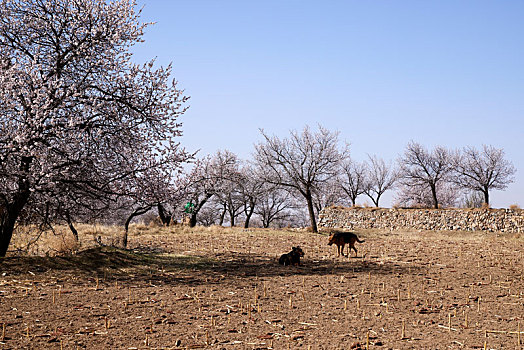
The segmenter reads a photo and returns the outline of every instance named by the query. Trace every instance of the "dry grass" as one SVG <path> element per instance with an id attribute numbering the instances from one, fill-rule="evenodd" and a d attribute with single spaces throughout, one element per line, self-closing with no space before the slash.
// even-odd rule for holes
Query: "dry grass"
<path id="1" fill-rule="evenodd" d="M 78 242 L 68 227 L 64 225 L 54 227 L 53 230 L 41 230 L 33 225 L 23 226 L 18 226 L 15 230 L 11 244 L 10 251 L 16 254 L 23 254 L 39 256 L 52 256 L 73 254 L 81 250 L 87 249 L 99 245 L 96 241 L 98 236 L 105 245 L 117 245 L 123 232 L 123 228 L 116 226 L 108 226 L 88 224 L 74 224 L 79 234 Z"/>
<path id="2" fill-rule="evenodd" d="M 122 237 L 124 233 L 123 227 L 92 224 L 75 224 L 79 238 L 78 243 L 68 227 L 64 225 L 56 227 L 52 230 L 40 231 L 36 226 L 20 226 L 16 228 L 11 244 L 9 255 L 57 256 L 75 254 L 80 251 L 99 246 L 99 242 L 105 246 L 120 247 Z M 144 236 L 180 235 L 185 236 L 198 234 L 209 235 L 228 235 L 233 233 L 250 232 L 278 233 L 287 232 L 298 232 L 305 231 L 294 229 L 280 230 L 256 228 L 248 228 L 213 226 L 206 227 L 200 226 L 194 228 L 178 224 L 167 227 L 153 223 L 146 224 L 142 223 L 130 224 L 129 231 L 129 239 Z"/>
<path id="3" fill-rule="evenodd" d="M 99 242 L 105 246 L 120 247 L 124 228 L 117 226 L 110 226 L 87 224 L 75 224 L 79 234 L 78 243 L 67 226 L 58 226 L 52 231 L 40 232 L 35 226 L 21 226 L 17 228 L 13 237 L 9 255 L 56 256 L 76 254 L 80 251 L 99 246 Z M 277 237 L 305 232 L 311 232 L 311 228 L 298 228 L 279 229 L 248 228 L 213 226 L 205 227 L 201 226 L 193 227 L 178 224 L 167 227 L 155 224 L 136 223 L 129 226 L 129 239 L 139 240 L 143 237 L 177 236 L 181 239 L 202 236 L 228 236 L 248 233 L 253 234 L 273 235 Z M 382 229 L 357 229 L 352 231 L 369 238 L 378 238 L 387 235 L 399 236 L 405 239 L 440 240 L 457 241 L 479 241 L 483 240 L 494 241 L 503 236 L 505 240 L 514 240 L 518 242 L 524 241 L 524 233 L 513 233 L 515 234 L 478 231 L 436 231 L 404 229 L 398 232 Z M 329 235 L 332 230 L 320 228 L 320 235 Z"/>
<path id="4" fill-rule="evenodd" d="M 67 227 L 58 227 L 54 230 L 48 230 L 42 231 L 35 226 L 29 225 L 31 226 L 21 226 L 17 227 L 13 235 L 10 250 L 17 252 L 18 254 L 23 253 L 30 255 L 40 256 L 45 255 L 51 256 L 68 254 L 76 252 L 80 248 L 80 244 L 75 239 L 71 232 Z"/>

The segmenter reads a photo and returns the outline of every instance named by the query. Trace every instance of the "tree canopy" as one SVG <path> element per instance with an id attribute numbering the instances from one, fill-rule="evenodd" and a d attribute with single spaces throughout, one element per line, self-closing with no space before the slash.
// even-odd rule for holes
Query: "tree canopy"
<path id="1" fill-rule="evenodd" d="M 171 67 L 154 68 L 154 60 L 138 66 L 131 61 L 130 47 L 141 41 L 145 24 L 139 23 L 139 13 L 135 12 L 133 1 L 123 0 L 108 2 L 101 0 L 56 0 L 44 1 L 0 0 L 0 136 L 0 204 L 0 257 L 6 253 L 15 223 L 31 198 L 52 203 L 69 197 L 81 202 L 84 197 L 106 198 L 123 194 L 131 188 L 126 181 L 152 168 L 177 164 L 185 159 L 185 153 L 179 146 L 177 139 L 181 132 L 177 118 L 184 112 L 187 98 L 171 78 Z"/>

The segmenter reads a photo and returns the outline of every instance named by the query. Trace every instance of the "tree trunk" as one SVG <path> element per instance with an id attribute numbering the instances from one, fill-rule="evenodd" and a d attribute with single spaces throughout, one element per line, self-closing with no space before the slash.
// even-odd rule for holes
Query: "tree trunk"
<path id="1" fill-rule="evenodd" d="M 249 209 L 248 211 L 246 205 L 244 205 L 244 212 L 246 216 L 246 218 L 244 224 L 244 228 L 249 228 L 250 219 L 254 211 L 256 200 L 253 200 L 251 196 L 250 198 L 251 198 L 248 203 L 249 203 Z"/>
<path id="2" fill-rule="evenodd" d="M 122 246 L 124 249 L 127 248 L 128 238 L 128 233 L 129 225 L 131 221 L 135 215 L 131 214 L 127 219 L 124 226 L 125 229 L 122 238 Z"/>
<path id="3" fill-rule="evenodd" d="M 20 175 L 18 182 L 18 193 L 16 194 L 12 203 L 6 203 L 4 207 L 0 207 L 0 257 L 5 257 L 11 240 L 15 224 L 22 211 L 22 210 L 27 203 L 30 195 L 29 184 L 26 178 Z M 28 172 L 32 161 L 31 157 L 23 156 L 21 160 L 20 169 L 23 172 Z"/>
<path id="4" fill-rule="evenodd" d="M 235 220 L 236 216 L 235 213 L 235 209 L 234 204 L 231 198 L 231 196 L 229 196 L 226 203 L 228 212 L 230 217 L 230 227 L 234 227 L 235 225 Z"/>
<path id="5" fill-rule="evenodd" d="M 220 216 L 219 225 L 220 226 L 222 226 L 225 218 L 225 216 L 227 209 L 225 204 L 224 204 L 222 212 Z"/>
<path id="6" fill-rule="evenodd" d="M 375 199 L 370 192 L 365 192 L 365 193 L 372 201 L 377 208 L 379 207 L 379 204 L 380 194 L 377 194 L 377 198 Z"/>
<path id="7" fill-rule="evenodd" d="M 5 257 L 11 240 L 14 227 L 17 218 L 19 214 L 12 210 L 10 206 L 2 209 L 2 213 L 0 215 L 0 257 Z"/>
<path id="8" fill-rule="evenodd" d="M 14 202 L 0 209 L 0 257 L 5 257 L 10 243 L 15 225 L 18 218 L 29 197 L 30 192 L 26 191 L 17 195 Z"/>
<path id="9" fill-rule="evenodd" d="M 200 210 L 205 203 L 214 195 L 212 194 L 205 194 L 205 196 L 200 202 L 195 205 L 190 213 L 190 219 L 189 226 L 191 227 L 195 227 L 197 223 L 197 215 Z"/>
<path id="10" fill-rule="evenodd" d="M 250 220 L 251 217 L 253 213 L 254 209 L 252 209 L 247 213 L 246 214 L 246 218 L 244 224 L 244 228 L 249 228 Z"/>
<path id="11" fill-rule="evenodd" d="M 160 219 L 163 225 L 168 226 L 170 224 L 172 216 L 171 214 L 165 211 L 164 207 L 160 204 L 158 204 L 157 207 Z"/>
<path id="12" fill-rule="evenodd" d="M 235 226 L 235 217 L 234 213 L 230 210 L 229 212 L 230 218 L 230 226 L 233 227 Z"/>
<path id="13" fill-rule="evenodd" d="M 306 198 L 310 220 L 311 228 L 313 233 L 318 233 L 318 229 L 317 227 L 315 215 L 313 202 L 312 195 L 310 191 L 306 191 Z"/>
<path id="14" fill-rule="evenodd" d="M 372 197 L 370 197 L 377 208 L 379 207 L 379 200 L 381 195 L 377 194 L 377 198 L 375 199 Z"/>
<path id="15" fill-rule="evenodd" d="M 122 239 L 122 244 L 123 248 L 127 248 L 128 238 L 128 232 L 130 223 L 134 217 L 147 213 L 151 208 L 152 207 L 144 207 L 146 208 L 141 208 L 137 209 L 130 214 L 126 221 L 124 225 L 124 233 Z"/>
<path id="16" fill-rule="evenodd" d="M 69 212 L 68 209 L 65 214 L 66 220 L 69 227 L 74 237 L 76 242 L 78 242 L 79 241 L 78 232 L 74 226 Z"/>
<path id="17" fill-rule="evenodd" d="M 486 188 L 482 191 L 484 195 L 484 202 L 487 207 L 489 207 L 489 190 Z"/>
<path id="18" fill-rule="evenodd" d="M 270 222 L 270 217 L 268 214 L 266 218 L 266 215 L 262 214 L 261 216 L 263 228 L 268 228 L 270 224 L 271 220 Z"/>
<path id="19" fill-rule="evenodd" d="M 436 189 L 436 185 L 434 184 L 430 184 L 430 186 L 432 194 L 434 205 L 434 209 L 438 209 L 439 207 L 437 196 Z"/>
<path id="20" fill-rule="evenodd" d="M 197 222 L 197 213 L 195 212 L 196 213 L 192 213 L 190 217 L 189 226 L 191 227 L 195 227 Z"/>

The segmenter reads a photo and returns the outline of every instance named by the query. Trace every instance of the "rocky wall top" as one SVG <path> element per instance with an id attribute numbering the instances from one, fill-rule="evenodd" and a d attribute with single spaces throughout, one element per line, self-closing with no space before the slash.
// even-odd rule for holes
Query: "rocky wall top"
<path id="1" fill-rule="evenodd" d="M 392 230 L 407 229 L 459 231 L 496 231 L 513 233 L 524 232 L 524 210 L 520 209 L 429 209 L 363 208 L 328 207 L 322 210 L 319 216 L 319 228 L 360 229 L 371 229 L 371 228 Z"/>

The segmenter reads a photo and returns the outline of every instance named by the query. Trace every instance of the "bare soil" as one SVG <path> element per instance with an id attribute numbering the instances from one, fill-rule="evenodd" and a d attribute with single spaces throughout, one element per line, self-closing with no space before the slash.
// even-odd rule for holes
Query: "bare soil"
<path id="1" fill-rule="evenodd" d="M 131 235 L 129 251 L 108 247 L 94 247 L 70 256 L 54 257 L 9 257 L 0 262 L 0 349 L 348 349 L 522 349 L 518 342 L 524 343 L 524 281 L 523 236 L 477 233 L 390 232 L 363 231 L 357 233 L 366 243 L 357 244 L 358 257 L 336 257 L 336 247 L 327 245 L 327 236 L 304 232 L 249 230 L 182 230 L 166 228 L 150 232 L 142 230 Z M 299 244 L 306 253 L 301 266 L 280 266 L 277 257 Z"/>

